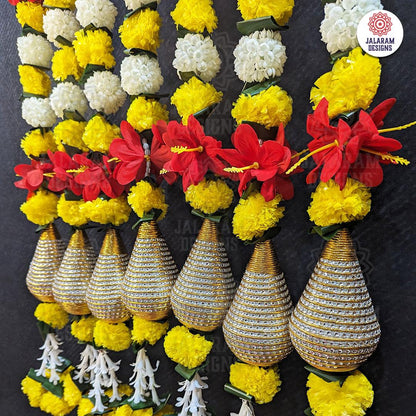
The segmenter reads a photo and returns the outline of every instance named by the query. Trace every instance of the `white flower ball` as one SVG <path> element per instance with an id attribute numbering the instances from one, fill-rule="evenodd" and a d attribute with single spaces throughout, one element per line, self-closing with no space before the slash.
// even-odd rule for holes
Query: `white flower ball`
<path id="1" fill-rule="evenodd" d="M 64 114 L 64 110 L 73 111 L 78 111 L 83 117 L 88 108 L 88 104 L 85 96 L 83 92 L 79 86 L 74 84 L 70 82 L 63 82 L 57 84 L 53 89 L 50 96 L 50 102 L 51 106 L 55 113 L 57 117 L 63 118 Z"/>
<path id="2" fill-rule="evenodd" d="M 151 3 L 155 1 L 156 0 L 125 0 L 125 4 L 128 9 L 131 10 L 135 10 L 146 5 Z M 161 0 L 157 0 L 157 4 L 159 4 Z"/>
<path id="3" fill-rule="evenodd" d="M 123 60 L 120 68 L 121 84 L 122 88 L 130 95 L 138 95 L 144 93 L 154 94 L 159 90 L 163 83 L 163 79 L 157 59 L 144 55 L 128 56 Z"/>
<path id="4" fill-rule="evenodd" d="M 84 86 L 84 91 L 87 98 L 92 109 L 108 114 L 116 113 L 123 104 L 126 98 L 126 94 L 121 87 L 120 79 L 114 74 L 108 71 L 96 71 L 93 75 L 89 77 Z"/>
<path id="5" fill-rule="evenodd" d="M 115 23 L 115 19 L 118 13 L 117 9 L 114 5 L 110 0 L 76 0 L 75 5 L 77 10 L 76 17 L 82 26 L 85 27 L 92 23 L 96 28 L 105 27 L 111 31 L 113 28 Z"/>
<path id="6" fill-rule="evenodd" d="M 247 82 L 262 82 L 267 79 L 276 77 L 281 75 L 283 71 L 284 65 L 287 59 L 286 52 L 286 48 L 281 42 L 281 37 L 279 32 L 269 30 L 255 31 L 250 35 L 242 37 L 234 51 L 235 61 L 235 71 L 240 80 Z"/>
<path id="7" fill-rule="evenodd" d="M 55 46 L 59 47 L 63 46 L 58 42 L 56 40 L 57 37 L 60 36 L 71 42 L 75 39 L 75 34 L 81 27 L 78 21 L 77 21 L 73 12 L 69 10 L 57 9 L 48 9 L 43 19 L 43 28 L 49 42 L 54 43 Z"/>
<path id="8" fill-rule="evenodd" d="M 48 40 L 41 36 L 29 33 L 25 36 L 22 36 L 17 39 L 17 46 L 19 57 L 22 63 L 22 64 L 26 64 L 44 67 L 45 68 L 50 68 L 51 64 L 51 60 L 53 55 L 53 50 Z"/>
<path id="9" fill-rule="evenodd" d="M 34 127 L 50 127 L 54 125 L 56 121 L 56 117 L 55 113 L 51 107 L 49 98 L 41 98 L 31 97 L 23 100 L 22 105 L 22 118 L 30 125 Z"/>
<path id="10" fill-rule="evenodd" d="M 175 57 L 173 64 L 174 68 L 179 72 L 193 72 L 204 81 L 207 82 L 211 81 L 220 70 L 221 62 L 218 52 L 210 37 L 204 37 L 200 34 L 186 34 L 185 37 L 178 39 L 176 44 Z"/>
<path id="11" fill-rule="evenodd" d="M 320 30 L 322 37 L 322 41 L 326 43 L 328 52 L 333 54 L 339 51 L 344 51 L 358 47 L 357 32 L 357 27 L 362 18 L 369 12 L 373 10 L 383 9 L 383 6 L 379 0 L 337 0 L 336 3 L 328 3 L 325 7 L 325 17 L 321 24 Z"/>

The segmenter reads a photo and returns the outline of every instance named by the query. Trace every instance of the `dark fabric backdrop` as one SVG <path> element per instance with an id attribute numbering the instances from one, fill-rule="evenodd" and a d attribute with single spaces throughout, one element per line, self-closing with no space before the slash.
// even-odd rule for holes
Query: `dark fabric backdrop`
<path id="1" fill-rule="evenodd" d="M 373 192 L 373 210 L 366 220 L 357 226 L 353 235 L 371 294 L 382 326 L 382 338 L 378 350 L 362 368 L 374 385 L 376 394 L 373 408 L 367 414 L 371 416 L 411 416 L 416 404 L 414 391 L 415 375 L 415 302 L 416 296 L 414 239 L 415 207 L 415 163 L 408 167 L 386 167 L 385 182 Z M 36 366 L 41 341 L 32 312 L 38 303 L 25 288 L 25 276 L 37 239 L 34 228 L 18 210 L 25 197 L 24 192 L 14 188 L 13 165 L 27 161 L 19 146 L 20 139 L 29 128 L 21 118 L 19 98 L 21 90 L 18 80 L 17 67 L 19 63 L 15 44 L 19 28 L 14 16 L 14 8 L 5 0 L 1 0 L 0 119 L 2 136 L 0 205 L 2 225 L 0 237 L 1 276 L 0 293 L 1 334 L 0 373 L 0 414 L 9 416 L 40 415 L 40 410 L 30 408 L 20 389 L 20 381 L 30 367 Z M 331 68 L 325 46 L 320 40 L 319 27 L 323 14 L 321 1 L 297 0 L 289 31 L 282 34 L 288 57 L 281 83 L 294 99 L 294 116 L 287 129 L 287 137 L 296 149 L 303 149 L 309 140 L 305 130 L 306 116 L 311 110 L 308 98 L 313 81 Z M 275 243 L 293 300 L 298 301 L 322 248 L 323 242 L 319 237 L 308 235 L 309 224 L 306 212 L 312 187 L 305 185 L 305 173 L 295 178 L 296 197 L 287 204 L 286 216 L 281 222 L 282 230 Z M 402 21 L 405 29 L 405 39 L 401 48 L 394 56 L 384 59 L 381 85 L 374 103 L 396 96 L 398 103 L 387 120 L 387 127 L 404 124 L 416 119 L 415 90 L 415 45 L 416 3 L 411 0 L 384 0 L 385 8 L 396 13 Z M 243 84 L 234 76 L 232 51 L 240 37 L 234 23 L 240 18 L 235 1 L 214 0 L 219 19 L 219 29 L 212 35 L 223 60 L 222 71 L 213 84 L 224 91 L 224 99 L 206 125 L 207 132 L 222 139 L 228 144 L 233 125 L 230 115 L 231 106 L 241 90 Z M 162 231 L 171 248 L 178 267 L 182 266 L 202 222 L 192 215 L 177 184 L 166 192 L 171 211 L 161 225 Z M 257 416 L 299 416 L 307 406 L 305 383 L 307 374 L 298 355 L 294 352 L 280 365 L 283 382 L 282 390 L 270 405 L 256 406 Z M 239 399 L 222 392 L 233 357 L 223 341 L 221 331 L 217 331 L 215 346 L 208 369 L 210 389 L 203 395 L 219 416 L 225 416 L 239 408 Z M 175 30 L 169 15 L 175 4 L 174 0 L 163 0 L 160 9 L 163 18 L 162 45 L 159 54 L 165 80 L 163 92 L 171 93 L 180 83 L 171 65 L 174 56 Z M 224 224 L 223 233 L 236 280 L 240 280 L 252 249 L 241 244 L 232 236 L 230 225 Z M 149 349 L 152 360 L 161 359 L 161 366 L 158 375 L 162 391 L 171 390 L 174 394 L 180 377 L 173 371 L 174 365 L 164 356 L 162 345 Z M 416 150 L 415 129 L 391 134 L 402 140 L 404 148 L 401 154 L 415 161 Z M 64 355 L 78 363 L 80 347 L 74 343 L 67 329 L 61 334 L 64 340 Z M 120 355 L 123 359 L 122 380 L 127 381 L 133 356 L 131 351 Z M 127 224 L 121 228 L 127 247 L 131 249 L 136 235 Z M 94 246 L 98 251 L 103 234 L 92 230 L 89 234 Z M 115 0 L 119 13 L 116 28 L 124 15 L 124 1 Z M 114 42 L 118 59 L 118 72 L 122 53 L 119 38 L 115 35 Z M 69 239 L 69 227 L 59 224 L 63 238 Z M 125 110 L 113 120 L 119 122 L 125 115 Z"/>

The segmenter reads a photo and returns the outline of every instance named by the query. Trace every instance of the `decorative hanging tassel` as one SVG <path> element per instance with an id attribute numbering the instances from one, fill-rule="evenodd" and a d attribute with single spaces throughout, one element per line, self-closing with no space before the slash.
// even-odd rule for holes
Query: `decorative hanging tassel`
<path id="1" fill-rule="evenodd" d="M 252 405 L 251 402 L 248 401 L 244 399 L 242 399 L 242 405 L 238 414 L 236 413 L 231 413 L 230 416 L 255 416 L 254 410 Z"/>
<path id="2" fill-rule="evenodd" d="M 178 397 L 177 400 L 176 407 L 182 407 L 181 411 L 177 416 L 188 416 L 189 414 L 193 416 L 206 416 L 210 415 L 207 413 L 206 404 L 202 396 L 202 390 L 208 388 L 208 385 L 202 381 L 207 379 L 207 377 L 202 377 L 201 378 L 197 371 L 192 379 L 193 380 L 186 380 L 179 383 L 182 387 L 178 388 L 178 392 L 184 392 L 184 397 Z"/>
<path id="3" fill-rule="evenodd" d="M 49 380 L 52 383 L 56 385 L 60 380 L 59 373 L 58 375 L 57 369 L 61 366 L 64 361 L 60 354 L 63 351 L 59 348 L 62 343 L 54 333 L 48 333 L 46 336 L 45 341 L 42 347 L 40 347 L 40 350 L 43 350 L 42 356 L 37 360 L 42 361 L 40 368 L 36 372 L 37 376 L 47 377 L 46 370 L 50 371 Z"/>
<path id="4" fill-rule="evenodd" d="M 98 351 L 91 345 L 87 344 L 85 348 L 81 353 L 81 362 L 77 365 L 75 373 L 74 380 L 78 380 L 80 383 L 89 382 L 92 384 L 93 380 L 94 373 L 90 373 L 89 370 L 95 363 L 98 355 Z"/>

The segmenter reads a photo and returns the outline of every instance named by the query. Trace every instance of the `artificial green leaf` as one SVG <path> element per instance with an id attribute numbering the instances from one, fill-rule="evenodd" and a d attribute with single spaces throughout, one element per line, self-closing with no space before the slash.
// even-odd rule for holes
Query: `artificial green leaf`
<path id="1" fill-rule="evenodd" d="M 30 93 L 28 92 L 22 92 L 21 96 L 19 100 L 20 101 L 22 102 L 24 99 L 31 98 L 47 98 L 43 95 Z"/>
<path id="2" fill-rule="evenodd" d="M 341 386 L 345 382 L 346 378 L 351 374 L 347 373 L 334 373 L 326 372 L 322 370 L 319 370 L 311 366 L 308 365 L 304 367 L 304 368 L 311 373 L 312 373 L 321 378 L 325 381 L 328 382 L 339 382 Z"/>
<path id="3" fill-rule="evenodd" d="M 229 393 L 234 395 L 240 398 L 248 401 L 252 401 L 253 397 L 245 392 L 237 388 L 231 384 L 230 383 L 226 383 L 224 386 L 224 390 Z"/>
<path id="4" fill-rule="evenodd" d="M 145 97 L 146 99 L 159 100 L 163 98 L 169 97 L 169 94 L 160 94 L 144 93 L 140 93 L 142 94 L 130 96 L 130 100 L 131 102 L 135 100 L 136 98 L 141 97 Z"/>
<path id="5" fill-rule="evenodd" d="M 217 105 L 217 103 L 214 104 L 199 111 L 193 114 L 195 118 L 199 120 L 202 123 L 204 123 L 207 118 L 211 115 Z"/>
<path id="6" fill-rule="evenodd" d="M 281 227 L 279 226 L 275 226 L 275 227 L 268 229 L 261 237 L 251 240 L 247 241 L 243 241 L 245 245 L 250 245 L 265 241 L 270 240 L 277 236 L 280 232 L 281 231 Z"/>
<path id="7" fill-rule="evenodd" d="M 180 25 L 177 25 L 177 37 L 179 38 L 183 38 L 188 34 L 192 34 L 193 32 Z"/>
<path id="8" fill-rule="evenodd" d="M 105 32 L 112 38 L 113 36 L 112 32 L 106 27 L 96 27 L 94 24 L 90 23 L 90 24 L 86 26 L 83 30 L 85 34 L 89 31 L 96 31 L 101 30 Z"/>
<path id="9" fill-rule="evenodd" d="M 336 235 L 338 231 L 344 227 L 346 225 L 340 224 L 335 224 L 333 225 L 324 227 L 318 226 L 313 226 L 311 232 L 310 230 L 310 234 L 317 234 L 322 237 L 325 241 L 329 241 Z"/>
<path id="10" fill-rule="evenodd" d="M 194 77 L 198 79 L 203 82 L 201 78 L 197 76 L 195 72 L 191 71 L 187 72 L 181 72 L 180 70 L 179 75 L 180 78 L 183 82 L 187 82 Z"/>
<path id="11" fill-rule="evenodd" d="M 30 26 L 26 24 L 24 24 L 24 25 L 22 28 L 22 35 L 25 36 L 30 33 L 31 34 L 38 35 L 43 37 L 46 38 L 46 34 L 38 31 Z"/>
<path id="12" fill-rule="evenodd" d="M 237 30 L 243 35 L 249 35 L 257 31 L 260 31 L 264 29 L 276 31 L 288 30 L 288 26 L 282 26 L 277 23 L 273 16 L 266 16 L 264 17 L 237 22 Z"/>
<path id="13" fill-rule="evenodd" d="M 35 232 L 38 233 L 39 233 L 45 230 L 49 225 L 50 224 L 45 224 L 47 225 L 40 225 L 36 228 Z"/>
<path id="14" fill-rule="evenodd" d="M 42 321 L 38 320 L 37 321 L 37 326 L 41 335 L 42 339 L 45 340 L 48 334 L 53 332 L 53 328 L 49 325 Z"/>
<path id="15" fill-rule="evenodd" d="M 83 86 L 88 79 L 88 78 L 93 75 L 94 72 L 99 71 L 104 71 L 106 70 L 105 66 L 100 65 L 88 64 L 87 65 L 84 70 L 80 80 L 79 83 Z"/>
<path id="16" fill-rule="evenodd" d="M 321 0 L 322 5 L 325 5 L 331 3 L 336 3 L 336 0 Z"/>
<path id="17" fill-rule="evenodd" d="M 171 393 L 168 393 L 164 395 L 160 398 L 161 404 L 154 408 L 154 412 L 153 413 L 155 414 L 161 411 L 165 408 L 168 403 L 171 396 Z"/>
<path id="18" fill-rule="evenodd" d="M 272 86 L 277 85 L 281 78 L 280 77 L 276 77 L 267 80 L 261 83 L 256 83 L 256 84 L 249 87 L 243 89 L 242 94 L 247 95 L 254 96 L 259 94 L 263 91 L 266 90 Z"/>
<path id="19" fill-rule="evenodd" d="M 61 372 L 62 373 L 70 367 L 71 363 L 72 365 L 71 361 L 65 358 L 62 358 L 62 361 L 59 367 L 57 367 L 57 371 Z"/>
<path id="20" fill-rule="evenodd" d="M 152 210 L 148 212 L 135 223 L 132 227 L 132 229 L 133 229 L 137 228 L 140 224 L 144 222 L 157 221 L 163 212 L 162 210 L 158 209 L 152 209 Z"/>
<path id="21" fill-rule="evenodd" d="M 196 209 L 194 209 L 190 212 L 194 215 L 205 219 L 208 219 L 216 223 L 220 223 L 224 216 L 228 214 L 227 213 L 215 215 L 213 214 L 206 214 L 202 212 L 203 211 Z"/>
<path id="22" fill-rule="evenodd" d="M 358 121 L 360 112 L 361 112 L 361 109 L 357 109 L 352 111 L 346 112 L 341 114 L 333 120 L 335 122 L 333 123 L 338 123 L 339 119 L 341 119 L 351 126 L 352 126 Z"/>
<path id="23" fill-rule="evenodd" d="M 56 385 L 50 382 L 49 379 L 43 376 L 39 376 L 37 375 L 35 370 L 33 368 L 29 370 L 28 376 L 32 379 L 41 383 L 44 388 L 58 397 L 61 398 L 63 397 L 63 384 L 60 382 L 56 384 Z"/>
<path id="24" fill-rule="evenodd" d="M 71 120 L 79 122 L 87 121 L 85 119 L 77 110 L 73 111 L 68 110 L 64 110 L 63 115 L 64 113 L 64 120 Z"/>
<path id="25" fill-rule="evenodd" d="M 352 50 L 351 48 L 344 51 L 337 52 L 333 54 L 331 54 L 330 59 L 330 63 L 333 64 L 339 59 L 344 57 L 348 56 L 351 50 Z"/>
<path id="26" fill-rule="evenodd" d="M 55 42 L 56 41 L 61 44 L 61 45 L 66 46 L 72 47 L 72 42 L 65 38 L 59 35 L 55 38 Z"/>
<path id="27" fill-rule="evenodd" d="M 125 55 L 145 55 L 151 58 L 157 59 L 157 54 L 154 53 L 150 51 L 138 48 L 131 48 L 129 49 L 125 49 L 124 52 Z"/>
<path id="28" fill-rule="evenodd" d="M 128 13 L 124 16 L 124 20 L 125 20 L 142 10 L 146 9 L 157 10 L 157 1 L 155 1 L 150 3 L 149 3 L 138 8 Z"/>
<path id="29" fill-rule="evenodd" d="M 307 416 L 314 416 L 311 410 L 311 408 L 307 408 L 309 409 L 305 409 L 304 414 Z"/>
<path id="30" fill-rule="evenodd" d="M 253 192 L 257 192 L 260 191 L 260 183 L 256 180 L 252 180 L 254 181 L 251 181 L 246 189 L 243 193 L 241 198 L 243 199 L 247 199 Z"/>

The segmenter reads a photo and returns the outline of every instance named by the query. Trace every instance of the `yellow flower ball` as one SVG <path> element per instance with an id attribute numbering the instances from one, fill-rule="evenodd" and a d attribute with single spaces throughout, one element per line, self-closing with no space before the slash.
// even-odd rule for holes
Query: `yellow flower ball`
<path id="1" fill-rule="evenodd" d="M 154 124 L 161 120 L 168 122 L 169 118 L 169 113 L 165 105 L 163 105 L 157 100 L 152 99 L 148 99 L 144 97 L 136 97 L 131 104 L 127 112 L 127 120 L 137 131 L 141 132 L 145 130 L 151 129 Z"/>
<path id="2" fill-rule="evenodd" d="M 130 347 L 131 341 L 131 336 L 130 329 L 123 323 L 112 324 L 98 319 L 94 328 L 94 341 L 97 346 L 102 347 L 114 351 L 122 351 Z"/>
<path id="3" fill-rule="evenodd" d="M 186 199 L 194 209 L 199 210 L 208 215 L 213 214 L 220 210 L 225 210 L 231 205 L 234 195 L 232 189 L 227 185 L 225 181 L 220 179 L 216 180 L 207 180 L 205 179 L 197 185 L 190 185 L 185 193 Z"/>
<path id="4" fill-rule="evenodd" d="M 109 149 L 111 143 L 115 138 L 120 137 L 120 130 L 118 126 L 112 124 L 107 122 L 105 118 L 102 115 L 98 114 L 91 118 L 88 122 L 82 137 L 82 139 L 85 144 L 90 150 L 100 152 L 105 154 L 108 153 Z"/>
<path id="5" fill-rule="evenodd" d="M 163 211 L 157 219 L 159 221 L 163 219 L 167 212 L 168 206 L 165 202 L 165 196 L 162 188 L 154 186 L 147 181 L 142 180 L 130 189 L 128 196 L 128 202 L 136 214 L 141 218 L 153 209 L 158 209 Z"/>
<path id="6" fill-rule="evenodd" d="M 355 221 L 363 219 L 371 210 L 371 193 L 365 185 L 354 179 L 348 178 L 345 187 L 341 191 L 338 184 L 332 179 L 325 183 L 321 181 L 312 195 L 312 201 L 308 209 L 308 213 L 312 222 L 319 226 L 327 226 Z"/>
<path id="7" fill-rule="evenodd" d="M 203 33 L 205 29 L 210 33 L 217 28 L 218 20 L 214 9 L 212 0 L 194 0 L 190 2 L 189 0 L 179 0 L 176 5 L 175 9 L 171 13 L 172 18 L 177 26 L 182 26 L 192 32 Z"/>
<path id="8" fill-rule="evenodd" d="M 71 325 L 71 334 L 81 342 L 87 342 L 91 343 L 93 340 L 93 334 L 95 325 L 98 319 L 91 315 L 92 316 L 84 317 L 77 321 L 73 321 Z"/>
<path id="9" fill-rule="evenodd" d="M 116 62 L 112 54 L 113 50 L 112 40 L 110 36 L 106 31 L 100 29 L 93 31 L 89 30 L 85 32 L 81 30 L 75 33 L 76 38 L 73 42 L 73 46 L 75 50 L 76 57 L 80 66 L 84 68 L 89 64 L 104 66 L 106 69 L 110 69 L 114 67 Z"/>
<path id="10" fill-rule="evenodd" d="M 216 90 L 211 84 L 203 82 L 196 77 L 192 77 L 189 81 L 180 86 L 171 97 L 171 102 L 176 108 L 182 119 L 183 124 L 187 126 L 188 117 L 206 108 L 218 103 L 222 100 L 223 93 Z"/>
<path id="11" fill-rule="evenodd" d="M 88 223 L 89 218 L 85 216 L 85 212 L 81 208 L 85 202 L 83 200 L 77 201 L 67 201 L 64 194 L 60 197 L 57 207 L 58 216 L 65 222 L 70 225 L 74 227 L 80 227 Z"/>
<path id="12" fill-rule="evenodd" d="M 194 335 L 185 326 L 177 326 L 170 330 L 167 334 L 164 340 L 164 348 L 167 355 L 171 360 L 184 366 L 190 369 L 195 368 L 203 364 L 211 350 L 213 346 L 213 342 L 206 340 L 202 335 Z"/>
<path id="13" fill-rule="evenodd" d="M 43 154 L 46 154 L 49 149 L 54 153 L 57 149 L 53 133 L 49 130 L 47 131 L 40 129 L 30 130 L 22 139 L 21 142 L 21 147 L 27 157 L 31 158 L 34 157 L 38 157 Z"/>
<path id="14" fill-rule="evenodd" d="M 63 378 L 63 385 L 64 393 L 63 398 L 68 405 L 72 407 L 73 407 L 77 406 L 80 402 L 82 398 L 82 394 L 72 379 L 70 373 L 67 373 Z"/>
<path id="15" fill-rule="evenodd" d="M 81 210 L 85 216 L 87 216 L 91 221 L 103 224 L 111 224 L 118 226 L 128 221 L 131 211 L 131 209 L 124 196 L 120 196 L 120 197 L 107 200 L 99 198 L 93 201 L 89 201 L 82 205 Z"/>
<path id="16" fill-rule="evenodd" d="M 292 98 L 282 89 L 278 86 L 273 86 L 256 95 L 252 96 L 241 94 L 235 103 L 231 113 L 238 125 L 246 121 L 260 124 L 269 129 L 273 127 L 277 127 L 281 124 L 286 125 L 291 119 L 293 110 L 292 105 Z"/>
<path id="17" fill-rule="evenodd" d="M 281 0 L 277 1 L 263 0 L 238 0 L 238 8 L 240 11 L 244 20 L 248 20 L 263 17 L 269 16 L 273 16 L 276 21 L 279 25 L 285 25 L 288 21 L 292 15 L 293 10 L 294 6 L 294 0 Z"/>
<path id="18" fill-rule="evenodd" d="M 159 31 L 162 22 L 159 14 L 157 11 L 146 8 L 136 13 L 125 20 L 123 24 L 119 28 L 120 38 L 123 45 L 126 49 L 137 48 L 149 51 L 155 53 L 160 45 Z"/>
<path id="19" fill-rule="evenodd" d="M 40 406 L 39 406 L 41 410 L 54 416 L 64 416 L 70 413 L 76 406 L 70 406 L 64 399 L 60 398 L 52 393 L 48 391 L 48 392 L 42 395 L 40 402 Z"/>
<path id="20" fill-rule="evenodd" d="M 57 147 L 59 151 L 65 151 L 64 144 L 74 147 L 78 148 L 84 152 L 88 151 L 88 147 L 84 143 L 82 139 L 85 128 L 87 124 L 86 122 L 80 122 L 69 119 L 60 122 L 55 126 L 54 131 L 55 142 Z"/>
<path id="21" fill-rule="evenodd" d="M 69 76 L 73 76 L 78 82 L 83 72 L 82 68 L 79 65 L 76 56 L 74 48 L 69 46 L 62 46 L 62 49 L 57 50 L 54 54 L 52 60 L 52 74 L 53 78 L 57 81 L 65 81 Z"/>
<path id="22" fill-rule="evenodd" d="M 77 0 L 43 0 L 43 5 L 46 6 L 64 9 L 68 9 L 73 10 L 75 9 L 75 1 Z"/>
<path id="23" fill-rule="evenodd" d="M 272 200 L 267 203 L 259 191 L 248 196 L 248 199 L 240 199 L 239 203 L 234 210 L 233 225 L 233 231 L 236 236 L 242 240 L 247 241 L 262 237 L 267 230 L 276 226 L 281 218 L 284 216 L 284 207 L 280 207 L 279 204 L 282 199 L 280 195 L 278 195 Z"/>
<path id="24" fill-rule="evenodd" d="M 149 321 L 145 319 L 134 316 L 133 319 L 133 328 L 131 332 L 132 340 L 140 345 L 147 341 L 150 345 L 154 345 L 160 339 L 165 335 L 169 327 L 169 322 L 160 323 L 158 322 Z"/>
<path id="25" fill-rule="evenodd" d="M 42 226 L 47 225 L 51 223 L 58 217 L 57 210 L 58 196 L 53 193 L 41 189 L 36 192 L 37 193 L 21 205 L 20 209 L 26 216 L 28 220 L 38 225 Z"/>
<path id="26" fill-rule="evenodd" d="M 45 323 L 53 328 L 58 329 L 62 329 L 68 323 L 69 317 L 68 313 L 57 303 L 40 303 L 35 310 L 34 315 L 38 320 Z"/>
<path id="27" fill-rule="evenodd" d="M 51 91 L 51 82 L 49 76 L 42 70 L 38 68 L 34 67 L 30 65 L 19 65 L 18 70 L 20 78 L 20 82 L 22 86 L 25 93 L 40 95 L 44 97 L 48 97 Z"/>
<path id="28" fill-rule="evenodd" d="M 132 408 L 127 404 L 117 408 L 115 411 L 114 416 L 132 416 L 133 412 Z"/>
<path id="29" fill-rule="evenodd" d="M 24 2 L 20 1 L 16 6 L 16 17 L 21 26 L 27 25 L 39 32 L 43 34 L 43 17 L 46 12 L 46 10 L 41 4 L 29 2 Z"/>
<path id="30" fill-rule="evenodd" d="M 352 375 L 347 378 L 341 388 L 339 381 L 327 382 L 319 377 L 311 373 L 308 378 L 307 386 L 309 389 L 307 393 L 308 398 L 313 414 L 317 416 L 342 416 L 346 415 L 351 416 L 361 416 L 365 415 L 367 409 L 372 406 L 374 395 L 373 389 L 371 384 L 365 376 L 359 371 L 355 371 Z"/>
<path id="31" fill-rule="evenodd" d="M 329 115 L 331 119 L 342 113 L 359 109 L 361 108 L 365 110 L 370 106 L 377 91 L 380 83 L 381 71 L 381 67 L 379 59 L 371 56 L 364 53 L 359 46 L 350 52 L 348 56 L 337 60 L 334 65 L 331 71 L 323 75 L 315 82 L 315 86 L 311 90 L 310 97 L 314 110 L 323 97 L 327 99 L 329 103 Z"/>
<path id="32" fill-rule="evenodd" d="M 21 382 L 21 389 L 24 394 L 28 397 L 29 403 L 31 407 L 39 407 L 42 395 L 48 391 L 42 387 L 42 384 L 34 380 L 27 375 Z"/>
<path id="33" fill-rule="evenodd" d="M 77 416 L 85 416 L 91 413 L 92 409 L 94 408 L 94 404 L 92 403 L 90 399 L 86 398 L 82 398 L 78 406 L 77 412 Z"/>
<path id="34" fill-rule="evenodd" d="M 280 391 L 281 382 L 277 368 L 275 367 L 268 369 L 242 363 L 236 363 L 230 366 L 230 383 L 237 388 L 253 396 L 257 404 L 263 404 L 271 402 L 276 394 Z"/>

